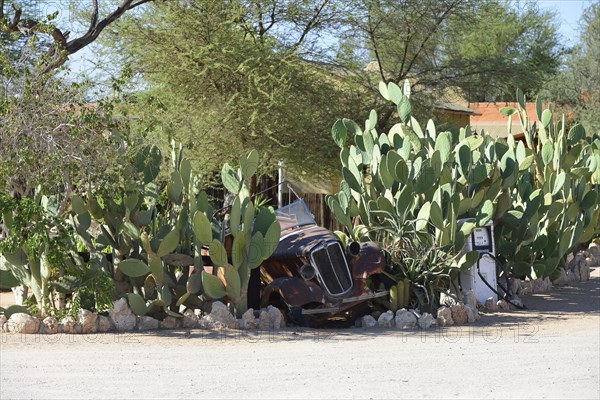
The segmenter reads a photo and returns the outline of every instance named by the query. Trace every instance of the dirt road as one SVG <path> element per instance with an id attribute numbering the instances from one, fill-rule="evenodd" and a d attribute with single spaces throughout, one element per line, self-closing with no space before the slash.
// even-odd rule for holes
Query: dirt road
<path id="1" fill-rule="evenodd" d="M 281 332 L 243 335 L 235 332 L 178 331 L 165 333 L 32 336 L 3 334 L 0 343 L 0 398 L 78 399 L 185 398 L 437 398 L 525 398 L 600 399 L 600 278 L 573 287 L 556 289 L 552 294 L 528 296 L 523 299 L 529 310 L 487 315 L 477 324 L 440 330 L 404 333 L 399 331 L 351 329 L 332 331 L 292 329 Z"/>

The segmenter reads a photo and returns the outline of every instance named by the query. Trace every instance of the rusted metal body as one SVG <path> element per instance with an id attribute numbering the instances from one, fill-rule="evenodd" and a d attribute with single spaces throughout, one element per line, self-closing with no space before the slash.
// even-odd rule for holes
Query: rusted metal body
<path id="1" fill-rule="evenodd" d="M 341 316 L 348 316 L 354 308 L 373 298 L 386 295 L 387 292 L 372 292 L 367 286 L 366 279 L 372 275 L 382 273 L 385 267 L 385 259 L 379 247 L 374 242 L 354 243 L 347 249 L 343 247 L 339 238 L 327 229 L 317 226 L 312 215 L 301 199 L 289 205 L 277 210 L 277 218 L 282 228 L 280 242 L 274 254 L 261 265 L 260 272 L 261 281 L 264 285 L 261 295 L 261 306 L 272 304 L 279 306 L 285 305 L 289 311 L 294 310 L 296 314 L 309 315 L 322 318 Z"/>

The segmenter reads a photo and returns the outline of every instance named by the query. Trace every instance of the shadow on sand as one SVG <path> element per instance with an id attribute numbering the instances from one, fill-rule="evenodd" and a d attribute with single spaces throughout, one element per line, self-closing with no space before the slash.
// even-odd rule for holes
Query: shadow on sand
<path id="1" fill-rule="evenodd" d="M 296 327 L 288 327 L 284 329 L 275 331 L 239 331 L 226 329 L 222 330 L 188 330 L 136 332 L 136 336 L 149 337 L 169 337 L 182 340 L 221 341 L 245 341 L 249 343 L 267 341 L 273 342 L 286 341 L 306 341 L 321 342 L 343 340 L 360 340 L 366 337 L 383 336 L 396 336 L 400 334 L 404 337 L 417 337 L 438 335 L 448 330 L 467 329 L 471 327 L 482 329 L 487 327 L 510 328 L 516 326 L 533 326 L 543 321 L 554 320 L 559 321 L 575 314 L 600 316 L 600 278 L 592 278 L 590 281 L 573 284 L 572 286 L 556 287 L 549 293 L 529 295 L 521 298 L 527 309 L 504 312 L 482 314 L 482 318 L 479 322 L 460 327 L 440 328 L 424 331 L 415 330 L 411 331 L 401 331 L 394 329 L 371 328 L 319 329 Z"/>

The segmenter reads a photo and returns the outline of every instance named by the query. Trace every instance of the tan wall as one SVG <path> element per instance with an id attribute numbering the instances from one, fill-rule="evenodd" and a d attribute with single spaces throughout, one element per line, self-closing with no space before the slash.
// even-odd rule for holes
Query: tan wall
<path id="1" fill-rule="evenodd" d="M 436 116 L 440 125 L 453 126 L 460 128 L 470 125 L 470 115 L 466 114 L 452 113 L 437 112 Z"/>

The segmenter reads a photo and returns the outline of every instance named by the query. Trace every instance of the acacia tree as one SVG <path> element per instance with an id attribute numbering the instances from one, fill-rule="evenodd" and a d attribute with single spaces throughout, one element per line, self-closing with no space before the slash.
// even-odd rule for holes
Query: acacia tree
<path id="1" fill-rule="evenodd" d="M 56 15 L 39 18 L 26 16 L 29 10 L 23 10 L 16 1 L 10 2 L 12 9 L 12 15 L 7 11 L 8 7 L 5 0 L 0 0 L 0 32 L 6 35 L 14 34 L 29 37 L 43 35 L 50 39 L 50 44 L 44 58 L 40 58 L 39 65 L 42 72 L 47 73 L 63 65 L 68 59 L 70 55 L 76 53 L 96 40 L 104 29 L 121 17 L 127 12 L 154 0 L 121 0 L 114 10 L 103 17 L 99 14 L 99 0 L 90 0 L 91 5 L 86 8 L 89 12 L 89 23 L 86 31 L 77 37 L 71 38 L 71 32 L 63 28 L 58 27 L 52 22 Z"/>
<path id="2" fill-rule="evenodd" d="M 139 117 L 139 127 L 147 133 L 167 139 L 176 138 L 192 150 L 188 152 L 198 171 L 209 175 L 220 168 L 222 163 L 253 148 L 261 148 L 263 172 L 271 170 L 279 160 L 285 160 L 287 167 L 297 173 L 326 174 L 334 170 L 335 150 L 330 146 L 329 123 L 344 111 L 358 107 L 360 92 L 353 92 L 353 86 L 342 83 L 344 78 L 299 55 L 317 52 L 308 42 L 334 19 L 328 1 L 293 2 L 256 2 L 207 0 L 156 4 L 140 16 L 131 16 L 125 22 L 115 26 L 119 33 L 106 38 L 117 47 L 127 49 L 128 65 L 134 75 L 142 76 L 148 87 L 136 95 L 133 113 Z"/>
<path id="3" fill-rule="evenodd" d="M 71 192 L 76 189 L 86 190 L 90 187 L 99 190 L 117 187 L 124 184 L 120 176 L 125 164 L 126 127 L 113 119 L 109 103 L 91 104 L 85 101 L 83 86 L 76 84 L 66 85 L 52 77 L 27 74 L 12 78 L 14 92 L 4 93 L 0 97 L 0 150 L 0 191 L 8 192 L 15 198 L 31 197 L 38 186 L 46 194 L 62 194 L 66 203 Z"/>
<path id="4" fill-rule="evenodd" d="M 0 95 L 0 181 L 0 190 L 9 192 L 16 198 L 32 196 L 37 185 L 48 194 L 63 193 L 65 202 L 73 189 L 91 185 L 98 190 L 109 185 L 122 184 L 119 175 L 125 163 L 122 156 L 124 139 L 120 132 L 126 132 L 126 124 L 118 124 L 113 118 L 113 101 L 103 100 L 90 104 L 86 96 L 90 83 L 69 83 L 61 76 L 53 74 L 70 56 L 96 40 L 102 31 L 126 13 L 151 0 L 120 0 L 118 4 L 90 0 L 84 11 L 89 18 L 85 32 L 72 39 L 68 27 L 56 27 L 56 15 L 42 16 L 36 15 L 31 3 L 22 9 L 16 2 L 0 1 L 0 79 L 3 89 Z M 105 10 L 115 7 L 109 12 L 101 12 L 101 4 Z"/>
<path id="5" fill-rule="evenodd" d="M 273 0 L 245 1 L 188 0 L 152 4 L 141 13 L 131 14 L 113 26 L 116 34 L 105 37 L 110 51 L 118 50 L 129 70 L 144 83 L 135 87 L 146 89 L 136 96 L 136 115 L 143 116 L 140 128 L 146 133 L 167 139 L 174 137 L 193 149 L 199 170 L 208 173 L 217 169 L 220 162 L 251 147 L 261 149 L 271 167 L 281 158 L 296 172 L 307 171 L 313 174 L 328 169 L 338 154 L 328 139 L 330 122 L 344 115 L 361 115 L 365 109 L 376 108 L 380 112 L 379 127 L 384 128 L 395 109 L 380 102 L 376 87 L 379 81 L 398 83 L 409 77 L 413 86 L 413 103 L 422 108 L 431 107 L 448 88 L 464 93 L 469 100 L 504 100 L 505 95 L 511 98 L 515 87 L 524 87 L 530 94 L 539 89 L 540 78 L 556 70 L 556 32 L 549 15 L 542 13 L 533 5 L 516 11 L 513 3 L 482 2 L 471 0 L 368 0 L 364 1 L 318 0 L 303 1 Z M 471 44 L 477 37 L 488 38 L 480 44 Z"/>
<path id="6" fill-rule="evenodd" d="M 542 94 L 544 98 L 554 101 L 560 111 L 566 112 L 574 119 L 582 123 L 588 131 L 595 132 L 600 131 L 600 4 L 595 3 L 583 12 L 582 16 L 583 22 L 580 33 L 580 42 L 566 62 L 563 69 L 546 86 Z"/>
<path id="7" fill-rule="evenodd" d="M 539 91 L 545 78 L 557 71 L 562 50 L 558 45 L 557 31 L 550 13 L 540 11 L 535 4 L 528 3 L 522 9 L 514 2 L 485 2 L 466 0 L 425 0 L 420 1 L 368 0 L 357 2 L 347 15 L 343 25 L 347 28 L 341 32 L 342 45 L 337 59 L 341 66 L 348 65 L 353 68 L 362 61 L 363 65 L 371 60 L 371 68 L 355 76 L 374 91 L 378 80 L 399 83 L 408 78 L 413 86 L 413 104 L 429 108 L 449 91 L 463 95 L 468 101 L 505 101 L 511 99 L 516 87 L 523 88 L 528 95 Z M 383 111 L 379 123 L 382 128 L 394 110 L 390 109 Z"/>

